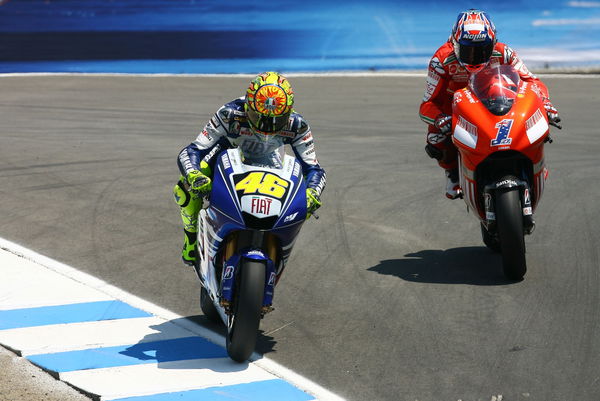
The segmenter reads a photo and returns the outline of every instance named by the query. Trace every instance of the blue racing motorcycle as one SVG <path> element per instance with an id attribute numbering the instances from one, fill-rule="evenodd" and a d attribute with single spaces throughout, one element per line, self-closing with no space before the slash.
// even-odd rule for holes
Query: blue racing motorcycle
<path id="1" fill-rule="evenodd" d="M 248 158 L 239 148 L 224 150 L 217 157 L 208 207 L 199 211 L 198 256 L 195 268 L 201 283 L 200 303 L 203 313 L 214 322 L 223 321 L 227 327 L 226 346 L 228 354 L 235 361 L 242 362 L 248 359 L 255 348 L 260 320 L 273 309 L 272 305 L 275 286 L 280 278 L 297 236 L 307 216 L 306 188 L 300 163 L 292 156 L 286 155 L 283 146 L 259 160 Z"/>

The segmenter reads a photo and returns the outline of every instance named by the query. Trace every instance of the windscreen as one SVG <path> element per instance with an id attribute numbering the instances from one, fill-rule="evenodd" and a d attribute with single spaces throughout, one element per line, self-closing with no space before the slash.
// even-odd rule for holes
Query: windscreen
<path id="1" fill-rule="evenodd" d="M 496 115 L 504 115 L 509 112 L 517 96 L 520 80 L 519 73 L 510 65 L 496 65 L 492 67 L 488 66 L 470 77 L 469 88 L 486 107 L 492 113 Z"/>
<path id="2" fill-rule="evenodd" d="M 285 154 L 285 146 L 281 145 L 276 147 L 277 144 L 273 143 L 267 146 L 265 150 L 261 152 L 256 152 L 255 149 L 257 147 L 247 148 L 244 146 L 237 148 L 241 151 L 242 160 L 244 164 L 262 167 L 281 169 L 283 168 L 283 162 Z"/>

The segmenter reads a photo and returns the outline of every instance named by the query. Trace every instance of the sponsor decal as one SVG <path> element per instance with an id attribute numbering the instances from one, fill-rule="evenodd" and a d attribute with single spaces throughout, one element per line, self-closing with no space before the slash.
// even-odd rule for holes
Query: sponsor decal
<path id="1" fill-rule="evenodd" d="M 491 204 L 491 194 L 490 194 L 486 192 L 483 195 L 484 199 L 484 203 L 486 211 L 491 209 L 492 202 Z"/>
<path id="2" fill-rule="evenodd" d="M 477 103 L 477 101 L 473 96 L 472 92 L 468 89 L 467 88 L 464 92 L 465 96 L 466 96 L 470 103 Z"/>
<path id="3" fill-rule="evenodd" d="M 438 73 L 439 74 L 443 74 L 446 72 L 445 71 L 440 61 L 437 57 L 433 57 L 430 62 L 430 74 L 432 70 Z"/>
<path id="4" fill-rule="evenodd" d="M 524 191 L 524 203 L 526 204 L 530 204 L 531 200 L 530 199 L 530 193 L 528 188 L 527 187 Z"/>
<path id="5" fill-rule="evenodd" d="M 515 187 L 519 185 L 518 184 L 516 181 L 507 179 L 508 180 L 499 181 L 501 182 L 496 183 L 496 188 L 499 188 L 505 186 L 511 187 Z"/>
<path id="6" fill-rule="evenodd" d="M 233 274 L 235 270 L 235 267 L 233 266 L 226 266 L 226 267 L 223 273 L 223 278 L 224 280 L 228 280 L 233 278 Z"/>
<path id="7" fill-rule="evenodd" d="M 274 285 L 275 281 L 276 275 L 274 272 L 271 272 L 269 278 L 267 285 L 271 285 L 270 286 Z"/>
<path id="8" fill-rule="evenodd" d="M 310 132 L 307 134 L 303 137 L 302 137 L 301 141 L 305 142 L 310 140 L 314 137 L 312 137 L 312 133 Z"/>
<path id="9" fill-rule="evenodd" d="M 538 97 L 542 98 L 544 97 L 539 86 L 537 84 L 533 84 L 531 85 L 531 89 Z"/>
<path id="10" fill-rule="evenodd" d="M 215 114 L 210 120 L 210 124 L 215 128 L 217 128 L 221 125 L 218 118 L 217 118 Z"/>
<path id="11" fill-rule="evenodd" d="M 260 197 L 254 196 L 256 197 L 252 197 L 251 204 L 251 212 L 254 214 L 261 214 L 268 215 L 270 214 L 270 210 L 272 199 L 268 198 Z"/>
<path id="12" fill-rule="evenodd" d="M 253 140 L 244 140 L 240 145 L 244 153 L 249 154 L 262 155 L 266 154 L 268 149 L 269 149 L 270 145 L 260 142 Z"/>
<path id="13" fill-rule="evenodd" d="M 283 137 L 293 138 L 295 137 L 295 133 L 290 131 L 281 131 L 277 133 L 277 135 Z"/>
<path id="14" fill-rule="evenodd" d="M 457 62 L 454 62 L 448 66 L 450 74 L 454 77 L 451 78 L 456 81 L 458 80 L 462 81 L 464 79 L 466 81 L 468 77 L 468 74 L 465 68 Z"/>
<path id="15" fill-rule="evenodd" d="M 488 35 L 484 32 L 482 33 L 478 33 L 474 34 L 468 33 L 465 32 L 462 36 L 462 40 L 463 39 L 471 40 L 475 42 L 480 41 L 482 41 L 486 39 Z"/>
<path id="16" fill-rule="evenodd" d="M 293 176 L 299 177 L 301 168 L 299 163 L 295 163 L 293 172 Z"/>
<path id="17" fill-rule="evenodd" d="M 524 207 L 523 210 L 523 215 L 528 216 L 532 215 L 532 208 L 530 207 Z"/>
<path id="18" fill-rule="evenodd" d="M 289 222 L 294 220 L 298 214 L 298 212 L 296 212 L 292 214 L 285 217 L 284 222 Z"/>
<path id="19" fill-rule="evenodd" d="M 512 142 L 512 138 L 509 137 L 510 131 L 512 127 L 514 120 L 512 119 L 504 119 L 496 124 L 496 128 L 498 129 L 497 133 L 496 138 L 491 141 L 491 146 L 510 145 Z"/>
<path id="20" fill-rule="evenodd" d="M 466 120 L 463 116 L 459 116 L 459 121 L 458 119 L 457 125 L 464 129 L 470 134 L 475 137 L 477 137 L 478 133 L 477 126 L 473 124 Z"/>
<path id="21" fill-rule="evenodd" d="M 259 256 L 263 257 L 265 256 L 263 252 L 259 250 L 252 250 L 246 253 L 249 255 Z"/>
<path id="22" fill-rule="evenodd" d="M 436 89 L 440 79 L 440 76 L 436 73 L 432 71 L 429 71 L 428 76 L 426 83 L 426 88 L 425 93 L 423 98 L 423 102 L 425 102 L 429 100 L 432 96 Z"/>
<path id="23" fill-rule="evenodd" d="M 202 135 L 208 139 L 210 141 L 214 140 L 213 139 L 206 129 L 204 129 L 201 134 Z"/>
<path id="24" fill-rule="evenodd" d="M 453 97 L 453 105 L 455 105 L 459 103 L 463 100 L 463 96 L 462 92 L 458 91 L 460 92 L 455 92 L 454 96 Z"/>
<path id="25" fill-rule="evenodd" d="M 534 127 L 537 122 L 543 119 L 543 115 L 539 108 L 537 109 L 535 113 L 528 119 L 526 121 L 526 129 L 528 130 Z"/>
<path id="26" fill-rule="evenodd" d="M 522 81 L 522 83 L 519 89 L 518 93 L 521 94 L 525 94 L 526 90 L 526 89 L 529 85 L 529 83 L 525 81 Z"/>
<path id="27" fill-rule="evenodd" d="M 446 134 L 438 133 L 433 132 L 435 133 L 428 133 L 427 138 L 427 142 L 433 145 L 438 144 L 446 140 L 447 137 Z"/>
<path id="28" fill-rule="evenodd" d="M 228 157 L 225 153 L 222 157 L 222 162 L 224 167 L 227 169 L 231 168 L 231 165 Z"/>

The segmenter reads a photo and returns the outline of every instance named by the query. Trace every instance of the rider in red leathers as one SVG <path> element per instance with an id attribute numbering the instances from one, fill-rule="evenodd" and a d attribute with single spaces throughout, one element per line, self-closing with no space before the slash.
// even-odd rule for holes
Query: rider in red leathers
<path id="1" fill-rule="evenodd" d="M 530 72 L 512 49 L 504 43 L 497 42 L 495 27 L 487 13 L 472 9 L 459 14 L 448 41 L 437 50 L 429 62 L 425 93 L 419 111 L 420 118 L 428 124 L 427 143 L 425 150 L 429 156 L 437 160 L 440 166 L 444 169 L 447 180 L 446 189 L 446 197 L 453 199 L 463 196 L 458 179 L 457 151 L 451 140 L 450 133 L 452 125 L 452 104 L 454 92 L 467 86 L 470 74 L 476 73 L 489 64 L 511 64 L 519 72 L 520 78 L 537 86 L 544 101 L 545 108 L 551 121 L 558 123 L 560 119 L 557 111 L 550 101 L 547 86 Z"/>

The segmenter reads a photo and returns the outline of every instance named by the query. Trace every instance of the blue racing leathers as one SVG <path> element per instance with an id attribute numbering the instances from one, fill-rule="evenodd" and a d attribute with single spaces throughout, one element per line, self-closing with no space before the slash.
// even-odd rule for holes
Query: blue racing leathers
<path id="1" fill-rule="evenodd" d="M 296 112 L 291 113 L 288 124 L 283 130 L 273 134 L 266 135 L 253 131 L 250 127 L 244 108 L 244 97 L 240 97 L 224 105 L 217 111 L 194 141 L 180 152 L 178 159 L 178 165 L 181 173 L 185 178 L 191 170 L 200 170 L 200 164 L 204 161 L 212 168 L 217 154 L 222 150 L 233 147 L 240 147 L 245 155 L 265 155 L 273 152 L 282 145 L 289 144 L 301 165 L 308 188 L 314 189 L 320 197 L 326 183 L 326 175 L 324 170 L 319 164 L 316 157 L 314 142 L 310 127 L 304 118 Z"/>

